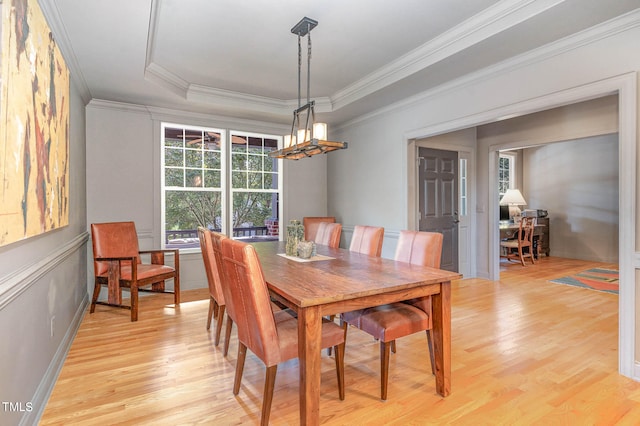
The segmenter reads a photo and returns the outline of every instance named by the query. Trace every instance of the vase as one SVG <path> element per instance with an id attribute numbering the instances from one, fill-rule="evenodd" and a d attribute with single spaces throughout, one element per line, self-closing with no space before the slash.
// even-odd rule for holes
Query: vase
<path id="1" fill-rule="evenodd" d="M 297 256 L 298 248 L 298 243 L 304 239 L 304 228 L 299 220 L 291 220 L 289 225 L 287 225 L 286 246 L 285 251 L 287 256 Z"/>
<path id="2" fill-rule="evenodd" d="M 312 241 L 308 241 L 304 240 L 299 242 L 298 241 L 297 256 L 303 259 L 308 259 L 312 257 L 315 250 L 315 243 Z"/>

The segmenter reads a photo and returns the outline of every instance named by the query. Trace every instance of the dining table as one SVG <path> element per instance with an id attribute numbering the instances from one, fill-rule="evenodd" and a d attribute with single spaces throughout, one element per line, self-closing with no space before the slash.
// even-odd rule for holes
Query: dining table
<path id="1" fill-rule="evenodd" d="M 317 245 L 315 257 L 304 259 L 285 255 L 285 242 L 279 241 L 252 243 L 259 257 L 265 279 L 272 298 L 296 312 L 298 317 L 300 402 L 300 425 L 318 425 L 320 420 L 321 332 L 323 317 L 358 309 L 427 296 L 432 296 L 433 336 L 433 348 L 435 360 L 435 380 L 437 393 L 445 398 L 451 391 L 451 281 L 463 278 L 459 273 L 362 254 L 344 249 Z"/>

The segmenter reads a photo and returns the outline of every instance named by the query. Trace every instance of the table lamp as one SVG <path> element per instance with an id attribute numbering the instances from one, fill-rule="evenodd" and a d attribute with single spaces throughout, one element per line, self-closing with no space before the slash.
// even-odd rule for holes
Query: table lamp
<path id="1" fill-rule="evenodd" d="M 518 189 L 508 189 L 500 201 L 500 205 L 509 205 L 509 213 L 510 219 L 516 223 L 520 221 L 521 211 L 519 207 L 527 204 L 525 200 L 522 195 Z"/>

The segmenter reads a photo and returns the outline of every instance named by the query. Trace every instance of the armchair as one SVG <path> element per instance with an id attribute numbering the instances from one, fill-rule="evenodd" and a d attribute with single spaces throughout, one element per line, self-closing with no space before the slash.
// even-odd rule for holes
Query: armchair
<path id="1" fill-rule="evenodd" d="M 178 249 L 168 250 L 139 250 L 138 240 L 134 222 L 91 223 L 91 230 L 94 262 L 95 284 L 90 313 L 94 313 L 96 304 L 107 305 L 131 310 L 131 321 L 138 321 L 138 291 L 145 291 L 174 294 L 174 304 L 180 305 L 179 255 Z M 122 305 L 122 288 L 128 288 L 130 292 L 130 305 Z M 108 290 L 107 301 L 97 301 L 102 287 L 106 286 Z M 165 254 L 172 254 L 174 258 L 174 267 L 165 265 Z M 173 279 L 173 291 L 165 289 L 165 280 Z M 141 255 L 150 254 L 151 264 L 142 263 Z M 142 288 L 148 286 L 152 288 Z"/>

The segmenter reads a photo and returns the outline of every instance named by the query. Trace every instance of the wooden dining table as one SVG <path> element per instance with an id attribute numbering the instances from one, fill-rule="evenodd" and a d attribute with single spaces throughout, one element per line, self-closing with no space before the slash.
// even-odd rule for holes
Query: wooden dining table
<path id="1" fill-rule="evenodd" d="M 274 298 L 297 312 L 298 322 L 300 381 L 300 425 L 319 425 L 321 350 L 321 326 L 323 316 L 333 315 L 352 310 L 425 296 L 432 296 L 433 322 L 433 347 L 435 359 L 436 392 L 445 398 L 451 391 L 451 315 L 450 282 L 462 277 L 459 273 L 406 263 L 318 245 L 317 250 L 319 260 L 303 261 L 282 256 L 285 251 L 285 242 L 260 242 L 253 244 L 258 254 L 269 289 Z"/>

